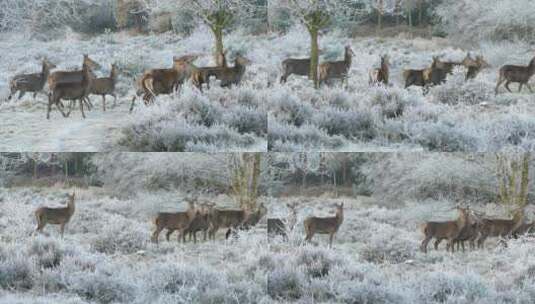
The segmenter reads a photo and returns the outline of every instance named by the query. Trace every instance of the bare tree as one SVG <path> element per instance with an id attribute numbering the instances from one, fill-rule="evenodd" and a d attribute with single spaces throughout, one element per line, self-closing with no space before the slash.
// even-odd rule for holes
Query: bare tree
<path id="1" fill-rule="evenodd" d="M 335 15 L 344 13 L 351 8 L 349 5 L 352 1 L 332 0 L 272 0 L 273 4 L 288 9 L 306 28 L 310 36 L 310 77 L 314 82 L 314 87 L 319 88 L 318 75 L 319 49 L 319 44 L 318 40 L 321 31 L 327 28 Z"/>
<path id="2" fill-rule="evenodd" d="M 250 209 L 256 208 L 256 204 L 259 193 L 259 188 L 261 173 L 262 157 L 262 153 L 241 153 L 239 154 L 232 154 L 229 159 L 228 164 L 231 180 L 231 191 L 241 208 Z"/>
<path id="3" fill-rule="evenodd" d="M 240 0 L 178 0 L 178 7 L 181 9 L 189 9 L 210 29 L 214 36 L 215 42 L 215 49 L 214 56 L 217 66 L 223 66 L 222 57 L 218 55 L 224 51 L 223 36 L 225 31 L 228 30 L 235 20 L 241 18 L 245 18 L 258 10 L 257 4 L 252 1 Z"/>

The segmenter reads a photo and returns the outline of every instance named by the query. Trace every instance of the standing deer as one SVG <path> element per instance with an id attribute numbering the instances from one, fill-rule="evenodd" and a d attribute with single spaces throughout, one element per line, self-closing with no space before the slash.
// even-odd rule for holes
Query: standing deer
<path id="1" fill-rule="evenodd" d="M 181 238 L 185 233 L 188 228 L 195 217 L 197 212 L 195 205 L 194 200 L 188 201 L 189 207 L 187 211 L 183 212 L 167 213 L 162 212 L 158 213 L 154 219 L 154 223 L 156 228 L 150 240 L 154 243 L 158 243 L 158 239 L 160 232 L 164 229 L 168 229 L 166 236 L 167 241 L 169 241 L 170 235 L 176 230 L 180 231 L 179 232 L 177 240 L 180 242 Z"/>
<path id="2" fill-rule="evenodd" d="M 144 102 L 147 105 L 153 103 L 156 96 L 164 94 L 171 94 L 178 90 L 183 83 L 190 77 L 192 69 L 192 62 L 196 60 L 199 57 L 196 55 L 185 55 L 185 56 L 173 58 L 174 63 L 173 68 L 167 69 L 153 69 L 145 72 L 139 81 Z M 136 97 L 135 95 L 132 100 L 131 112 L 133 109 Z"/>
<path id="3" fill-rule="evenodd" d="M 310 68 L 311 62 L 310 58 L 302 59 L 294 59 L 290 58 L 283 61 L 282 64 L 282 68 L 283 72 L 280 81 L 281 84 L 286 83 L 288 76 L 293 74 L 303 76 L 310 76 Z"/>
<path id="4" fill-rule="evenodd" d="M 499 73 L 498 81 L 495 90 L 495 94 L 498 95 L 498 89 L 501 84 L 505 82 L 505 87 L 508 91 L 512 93 L 509 87 L 510 82 L 519 83 L 519 88 L 518 92 L 522 91 L 522 86 L 526 85 L 531 93 L 533 93 L 531 86 L 528 82 L 535 73 L 535 57 L 529 62 L 528 66 L 506 65 L 500 68 Z"/>
<path id="5" fill-rule="evenodd" d="M 529 234 L 533 233 L 535 228 L 535 221 L 531 221 L 531 222 L 522 223 L 518 228 L 514 230 L 512 234 L 515 239 L 518 238 L 518 235 L 522 235 Z"/>
<path id="6" fill-rule="evenodd" d="M 448 250 L 453 250 L 453 244 L 467 224 L 469 215 L 469 207 L 463 208 L 457 206 L 456 208 L 459 213 L 459 217 L 454 221 L 437 222 L 431 221 L 424 224 L 422 228 L 425 236 L 421 244 L 420 249 L 425 253 L 427 253 L 427 246 L 429 242 L 432 238 L 436 238 L 435 249 L 439 248 L 438 247 L 439 240 L 444 239 L 448 239 Z"/>
<path id="7" fill-rule="evenodd" d="M 305 241 L 309 242 L 316 233 L 321 234 L 329 234 L 329 248 L 331 248 L 334 237 L 343 221 L 344 218 L 343 213 L 343 202 L 339 204 L 335 204 L 336 209 L 336 213 L 334 217 L 309 217 L 304 220 L 304 225 L 306 236 Z"/>
<path id="8" fill-rule="evenodd" d="M 193 235 L 194 243 L 198 242 L 196 237 L 198 231 L 203 231 L 203 240 L 206 241 L 207 237 L 207 232 L 210 227 L 209 218 L 209 209 L 208 204 L 202 203 L 200 209 L 196 211 L 195 216 L 183 235 L 183 241 L 185 242 L 186 235 L 189 235 L 189 240 L 190 242 Z"/>
<path id="9" fill-rule="evenodd" d="M 288 240 L 288 232 L 292 231 L 297 221 L 297 212 L 296 208 L 298 203 L 294 203 L 292 204 L 286 204 L 290 211 L 290 212 L 285 220 L 277 218 L 268 218 L 267 223 L 268 236 L 270 239 L 276 237 L 274 236 L 280 235 L 286 240 Z"/>
<path id="10" fill-rule="evenodd" d="M 389 81 L 389 59 L 388 55 L 384 55 L 382 56 L 381 57 L 381 63 L 380 68 L 377 68 L 370 71 L 369 78 L 369 84 L 371 85 L 375 85 L 381 83 L 385 84 L 383 85 L 388 85 Z"/>
<path id="11" fill-rule="evenodd" d="M 48 83 L 50 91 L 53 91 L 56 85 L 62 83 L 81 83 L 83 76 L 83 70 L 79 70 L 75 71 L 57 71 L 51 74 L 48 78 Z M 95 69 L 101 68 L 100 64 L 93 60 L 86 54 L 84 56 L 82 65 L 90 66 Z M 93 77 L 96 78 L 96 77 L 93 73 Z"/>
<path id="12" fill-rule="evenodd" d="M 245 216 L 242 222 L 238 225 L 229 227 L 226 233 L 226 238 L 227 240 L 232 233 L 235 237 L 237 237 L 237 230 L 248 230 L 252 227 L 256 226 L 256 225 L 267 213 L 267 209 L 262 202 L 254 212 L 248 211 L 245 212 Z"/>
<path id="13" fill-rule="evenodd" d="M 474 79 L 478 75 L 481 70 L 490 67 L 490 65 L 481 55 L 477 55 L 475 60 L 470 58 L 463 60 L 463 64 L 467 69 L 465 80 Z"/>
<path id="14" fill-rule="evenodd" d="M 326 62 L 319 65 L 319 83 L 320 85 L 332 79 L 340 79 L 347 84 L 348 76 L 349 71 L 352 63 L 352 57 L 354 53 L 349 45 L 345 47 L 344 60 L 342 61 Z"/>
<path id="15" fill-rule="evenodd" d="M 36 232 L 41 232 L 42 234 L 44 228 L 47 224 L 60 225 L 61 236 L 63 239 L 65 226 L 66 226 L 72 217 L 75 211 L 75 192 L 73 192 L 72 195 L 68 195 L 68 200 L 67 207 L 61 208 L 56 208 L 42 207 L 38 208 L 35 212 L 35 216 L 37 221 L 37 225 Z"/>
<path id="16" fill-rule="evenodd" d="M 202 85 L 206 83 L 209 90 L 209 78 L 212 76 L 221 81 L 220 82 L 221 87 L 230 87 L 233 85 L 239 85 L 245 73 L 247 65 L 251 64 L 250 60 L 238 54 L 235 59 L 233 67 L 221 67 L 199 68 L 194 69 L 192 73 L 191 78 L 193 83 L 198 89 L 202 91 Z"/>
<path id="17" fill-rule="evenodd" d="M 116 104 L 117 97 L 115 93 L 115 89 L 119 72 L 116 64 L 112 64 L 111 67 L 110 77 L 99 78 L 95 79 L 90 93 L 94 95 L 98 95 L 102 96 L 103 100 L 103 111 L 106 111 L 106 95 L 110 95 L 110 96 L 114 97 L 114 107 Z"/>
<path id="18" fill-rule="evenodd" d="M 433 61 L 430 67 L 422 70 L 414 70 L 412 69 L 404 70 L 402 75 L 405 82 L 405 89 L 412 85 L 424 87 L 424 94 L 428 91 L 429 86 L 436 85 L 440 84 L 445 81 L 448 71 L 454 63 L 447 63 L 441 62 L 437 56 L 433 56 Z"/>
<path id="19" fill-rule="evenodd" d="M 38 93 L 43 92 L 43 89 L 51 70 L 55 68 L 56 66 L 45 58 L 42 62 L 42 69 L 40 73 L 30 74 L 20 74 L 13 77 L 10 82 L 10 94 L 7 100 L 11 100 L 14 94 L 18 91 L 20 92 L 18 97 L 18 101 L 24 96 L 26 92 L 33 92 L 33 98 L 35 99 Z"/>
<path id="20" fill-rule="evenodd" d="M 454 241 L 454 245 L 457 244 L 457 250 L 460 250 L 461 246 L 464 253 L 465 247 L 464 242 L 468 240 L 470 249 L 473 250 L 477 247 L 475 243 L 480 234 L 482 219 L 481 215 L 477 214 L 472 210 L 468 220 L 467 224 Z M 439 240 L 436 241 L 439 242 Z M 437 246 L 434 247 L 437 248 Z"/>
<path id="21" fill-rule="evenodd" d="M 62 111 L 63 106 L 60 100 L 69 100 L 74 101 L 79 100 L 79 104 L 83 119 L 86 118 L 83 107 L 84 100 L 87 98 L 92 88 L 95 78 L 92 69 L 96 66 L 90 61 L 86 62 L 84 62 L 82 70 L 82 77 L 80 82 L 65 82 L 55 83 L 51 90 L 52 90 L 49 94 L 49 101 L 47 111 L 47 119 L 50 119 L 50 114 L 52 105 L 56 105 L 64 117 L 68 117 L 70 113 L 66 114 Z"/>
<path id="22" fill-rule="evenodd" d="M 481 225 L 481 234 L 477 241 L 478 248 L 484 248 L 484 244 L 485 240 L 489 237 L 496 237 L 509 238 L 514 234 L 515 230 L 522 226 L 525 218 L 523 209 L 519 209 L 514 212 L 512 219 L 493 219 L 483 218 Z"/>

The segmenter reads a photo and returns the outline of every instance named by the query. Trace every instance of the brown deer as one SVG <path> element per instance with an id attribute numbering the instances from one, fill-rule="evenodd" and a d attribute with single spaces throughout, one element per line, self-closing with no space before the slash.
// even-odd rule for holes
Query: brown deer
<path id="1" fill-rule="evenodd" d="M 306 236 L 305 241 L 309 242 L 316 233 L 321 234 L 329 234 L 329 248 L 332 247 L 332 244 L 334 237 L 343 221 L 344 218 L 343 213 L 343 202 L 339 204 L 335 204 L 336 209 L 336 213 L 334 217 L 309 217 L 304 220 L 304 225 Z"/>
<path id="2" fill-rule="evenodd" d="M 13 77 L 10 82 L 10 94 L 7 100 L 11 100 L 14 94 L 18 91 L 20 92 L 18 98 L 19 100 L 24 96 L 26 92 L 33 92 L 33 98 L 35 99 L 38 93 L 43 92 L 43 89 L 51 70 L 55 68 L 56 66 L 45 58 L 42 62 L 42 69 L 40 73 L 30 74 L 20 74 Z"/>
<path id="3" fill-rule="evenodd" d="M 65 226 L 68 224 L 73 215 L 75 211 L 75 194 L 73 191 L 72 195 L 67 195 L 68 197 L 67 207 L 61 208 L 56 208 L 42 207 L 38 208 L 35 212 L 35 216 L 37 221 L 37 225 L 36 232 L 41 232 L 42 234 L 44 228 L 47 224 L 60 225 L 61 236 L 63 239 Z"/>
<path id="4" fill-rule="evenodd" d="M 531 86 L 528 82 L 535 72 L 535 57 L 529 62 L 528 66 L 509 65 L 505 65 L 500 68 L 499 73 L 498 81 L 495 90 L 495 94 L 498 94 L 498 89 L 501 84 L 505 82 L 505 87 L 508 91 L 512 93 L 509 87 L 510 82 L 519 83 L 519 87 L 518 92 L 522 91 L 522 86 L 526 85 L 531 93 L 533 93 Z"/>
<path id="5" fill-rule="evenodd" d="M 172 58 L 174 63 L 173 68 L 167 69 L 153 69 L 145 72 L 139 81 L 140 84 L 144 102 L 147 105 L 153 103 L 156 96 L 164 94 L 164 95 L 171 94 L 178 90 L 183 83 L 190 77 L 193 66 L 192 67 L 192 62 L 198 58 L 198 55 L 184 55 L 186 56 Z M 131 109 L 132 111 L 135 102 L 136 96 L 134 96 L 132 102 Z"/>
<path id="6" fill-rule="evenodd" d="M 514 230 L 512 234 L 515 239 L 520 235 L 530 234 L 534 232 L 535 230 L 535 221 L 530 221 L 532 222 L 526 222 L 521 224 L 518 228 Z"/>
<path id="7" fill-rule="evenodd" d="M 116 64 L 112 64 L 111 67 L 110 77 L 99 78 L 95 79 L 90 93 L 94 95 L 98 95 L 102 96 L 103 100 L 103 111 L 106 111 L 106 95 L 110 95 L 110 96 L 114 97 L 114 107 L 116 104 L 117 97 L 115 91 L 119 71 Z"/>
<path id="8" fill-rule="evenodd" d="M 267 223 L 268 237 L 271 239 L 280 234 L 285 240 L 288 240 L 288 232 L 293 230 L 297 221 L 297 212 L 296 208 L 298 203 L 294 203 L 292 204 L 286 204 L 290 211 L 290 212 L 285 220 L 278 218 L 268 218 Z"/>
<path id="9" fill-rule="evenodd" d="M 251 64 L 250 60 L 238 54 L 235 59 L 233 67 L 220 67 L 198 68 L 194 69 L 192 73 L 191 78 L 193 83 L 198 89 L 202 91 L 202 85 L 206 83 L 209 90 L 209 78 L 212 76 L 221 81 L 220 82 L 221 87 L 230 87 L 233 85 L 239 85 L 245 73 L 247 65 Z"/>
<path id="10" fill-rule="evenodd" d="M 62 83 L 81 83 L 83 76 L 83 70 L 79 70 L 75 71 L 57 71 L 51 74 L 48 78 L 48 83 L 50 91 L 53 91 L 56 85 Z M 95 61 L 90 58 L 86 53 L 84 56 L 82 65 L 90 66 L 95 69 L 101 68 L 101 65 Z M 93 77 L 96 78 L 96 77 L 93 73 Z"/>
<path id="11" fill-rule="evenodd" d="M 463 62 L 463 64 L 467 70 L 465 80 L 474 79 L 478 75 L 481 70 L 490 67 L 490 65 L 481 55 L 477 55 L 475 60 L 471 58 L 470 54 L 469 53 Z"/>
<path id="12" fill-rule="evenodd" d="M 158 238 L 160 233 L 163 229 L 167 229 L 166 238 L 168 242 L 171 235 L 175 230 L 179 230 L 178 240 L 180 243 L 181 238 L 185 233 L 188 228 L 195 217 L 197 212 L 194 200 L 188 201 L 189 207 L 187 211 L 183 212 L 167 213 L 162 212 L 158 213 L 154 219 L 154 223 L 156 228 L 150 240 L 154 243 L 158 243 Z"/>
<path id="13" fill-rule="evenodd" d="M 49 94 L 49 101 L 47 111 L 47 119 L 50 119 L 50 114 L 52 105 L 56 105 L 64 117 L 68 117 L 70 113 L 66 114 L 62 111 L 63 106 L 60 100 L 69 100 L 74 101 L 79 100 L 79 104 L 83 119 L 86 118 L 83 107 L 84 101 L 91 91 L 95 78 L 92 69 L 96 66 L 90 61 L 84 62 L 82 70 L 82 77 L 80 82 L 65 82 L 55 83 Z"/>
<path id="14" fill-rule="evenodd" d="M 217 209 L 212 207 L 209 213 L 210 228 L 208 234 L 210 239 L 214 240 L 216 234 L 219 229 L 224 228 L 228 229 L 225 236 L 227 240 L 233 230 L 248 228 L 255 225 L 263 216 L 268 210 L 262 205 L 255 211 L 244 209 Z"/>
<path id="15" fill-rule="evenodd" d="M 349 70 L 351 66 L 352 62 L 352 57 L 354 53 L 349 45 L 345 47 L 344 60 L 342 61 L 326 62 L 319 65 L 319 83 L 320 85 L 332 79 L 340 79 L 347 84 Z"/>
<path id="16" fill-rule="evenodd" d="M 439 248 L 438 247 L 439 240 L 446 239 L 448 240 L 448 250 L 453 250 L 453 244 L 467 224 L 469 215 L 469 207 L 463 208 L 457 206 L 456 208 L 459 213 L 459 217 L 454 221 L 437 222 L 431 221 L 424 224 L 422 228 L 425 236 L 420 246 L 420 250 L 427 254 L 427 246 L 429 242 L 432 238 L 436 238 L 438 242 L 435 242 L 435 249 Z"/>
<path id="17" fill-rule="evenodd" d="M 195 244 L 197 241 L 197 237 L 196 239 L 197 232 L 202 231 L 203 233 L 203 240 L 206 241 L 207 237 L 207 232 L 210 227 L 209 216 L 209 208 L 206 203 L 202 203 L 200 208 L 196 212 L 195 216 L 183 235 L 183 242 L 185 242 L 186 236 L 188 234 L 190 242 L 193 236 L 194 242 Z"/>
<path id="18" fill-rule="evenodd" d="M 473 250 L 476 248 L 476 241 L 479 236 L 482 222 L 482 216 L 476 213 L 472 210 L 470 215 L 468 219 L 467 225 L 465 227 L 454 241 L 454 247 L 456 243 L 458 252 L 461 246 L 464 253 L 465 247 L 464 242 L 468 240 L 470 249 Z M 434 247 L 437 248 L 437 246 Z"/>
<path id="19" fill-rule="evenodd" d="M 432 65 L 428 68 L 421 70 L 408 69 L 403 71 L 403 78 L 405 82 L 405 88 L 412 86 L 419 86 L 424 87 L 424 93 L 427 92 L 429 86 L 436 85 L 444 82 L 448 73 L 448 69 L 450 69 L 450 65 L 452 65 L 455 63 L 447 63 L 441 62 L 437 56 L 434 55 Z"/>
<path id="20" fill-rule="evenodd" d="M 381 63 L 380 68 L 377 68 L 370 71 L 369 78 L 369 84 L 372 85 L 383 83 L 384 85 L 388 85 L 389 81 L 389 60 L 388 55 L 384 55 L 382 56 L 381 57 Z"/>
<path id="21" fill-rule="evenodd" d="M 288 76 L 293 74 L 303 76 L 310 76 L 310 68 L 311 62 L 310 58 L 302 59 L 294 59 L 290 58 L 282 61 L 282 68 L 283 72 L 280 81 L 281 84 L 286 83 Z"/>
<path id="22" fill-rule="evenodd" d="M 494 219 L 484 218 L 482 219 L 480 236 L 477 241 L 478 248 L 484 248 L 484 243 L 488 237 L 495 237 L 510 238 L 515 231 L 517 229 L 523 225 L 525 217 L 524 214 L 523 208 L 515 210 L 512 219 Z"/>

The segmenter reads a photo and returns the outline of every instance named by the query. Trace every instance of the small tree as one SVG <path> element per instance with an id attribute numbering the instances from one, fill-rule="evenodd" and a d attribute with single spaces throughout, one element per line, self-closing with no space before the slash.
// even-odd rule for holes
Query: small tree
<path id="1" fill-rule="evenodd" d="M 310 36 L 310 79 L 313 80 L 315 88 L 319 88 L 318 75 L 319 49 L 319 44 L 318 40 L 321 31 L 327 28 L 333 18 L 337 14 L 342 14 L 351 9 L 347 1 L 327 0 L 272 0 L 273 4 L 288 9 L 306 28 Z"/>
<path id="2" fill-rule="evenodd" d="M 531 157 L 530 151 L 525 153 L 505 154 L 496 153 L 497 167 L 497 173 L 499 197 L 501 203 L 507 206 L 517 208 L 523 208 L 527 204 L 529 181 L 529 161 Z"/>
<path id="3" fill-rule="evenodd" d="M 259 186 L 261 174 L 261 165 L 262 153 L 242 153 L 240 154 L 234 154 L 230 156 L 228 164 L 231 180 L 231 191 L 241 208 L 250 209 L 256 208 L 256 204 L 259 193 Z"/>
<path id="4" fill-rule="evenodd" d="M 249 14 L 257 13 L 256 2 L 241 0 L 179 0 L 178 7 L 180 9 L 189 9 L 193 13 L 210 29 L 214 36 L 215 42 L 215 50 L 214 57 L 217 65 L 220 66 L 223 64 L 222 59 L 217 55 L 224 51 L 223 35 L 225 31 L 229 29 L 236 19 L 241 18 L 247 18 Z"/>

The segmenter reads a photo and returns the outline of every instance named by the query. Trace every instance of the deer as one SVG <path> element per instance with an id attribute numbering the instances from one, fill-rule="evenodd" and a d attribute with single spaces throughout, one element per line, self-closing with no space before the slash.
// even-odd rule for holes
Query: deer
<path id="1" fill-rule="evenodd" d="M 326 62 L 319 65 L 319 85 L 325 83 L 331 79 L 340 79 L 347 84 L 349 70 L 351 66 L 352 62 L 352 57 L 354 53 L 349 45 L 345 46 L 344 60 L 342 61 Z"/>
<path id="2" fill-rule="evenodd" d="M 246 70 L 246 66 L 250 65 L 251 61 L 239 54 L 235 58 L 233 67 L 220 67 L 198 68 L 194 69 L 191 76 L 192 81 L 195 86 L 202 92 L 202 85 L 206 83 L 209 90 L 209 78 L 212 76 L 221 81 L 220 82 L 221 87 L 230 87 L 234 85 L 239 85 L 244 75 Z"/>
<path id="3" fill-rule="evenodd" d="M 244 220 L 241 224 L 236 227 L 230 227 L 226 234 L 226 238 L 229 238 L 228 237 L 232 231 L 237 232 L 237 230 L 248 230 L 252 227 L 256 226 L 261 219 L 266 215 L 268 210 L 267 209 L 262 202 L 254 212 L 248 212 Z"/>
<path id="4" fill-rule="evenodd" d="M 178 90 L 189 77 L 190 77 L 192 69 L 192 64 L 198 57 L 198 55 L 185 55 L 180 57 L 174 57 L 173 60 L 174 63 L 172 68 L 166 69 L 154 69 L 145 71 L 143 75 L 139 80 L 139 84 L 142 89 L 138 92 L 142 94 L 145 105 L 153 104 L 157 95 L 166 95 L 171 94 Z M 136 96 L 133 96 L 130 112 L 132 112 L 136 98 Z"/>
<path id="5" fill-rule="evenodd" d="M 209 216 L 209 208 L 207 203 L 202 203 L 200 209 L 196 211 L 195 216 L 183 235 L 183 242 L 185 242 L 186 235 L 189 235 L 190 242 L 193 235 L 194 243 L 198 242 L 197 241 L 196 235 L 198 231 L 203 231 L 203 240 L 206 241 L 207 237 L 207 232 L 210 227 Z"/>
<path id="6" fill-rule="evenodd" d="M 383 85 L 388 85 L 389 81 L 389 59 L 388 55 L 384 55 L 382 56 L 381 57 L 381 61 L 380 68 L 376 68 L 371 70 L 369 74 L 369 84 L 371 85 L 375 85 L 381 83 L 385 84 Z"/>
<path id="7" fill-rule="evenodd" d="M 488 237 L 495 237 L 510 238 L 517 229 L 523 225 L 525 217 L 524 214 L 524 210 L 521 208 L 514 211 L 512 219 L 494 219 L 484 218 L 482 219 L 480 236 L 477 241 L 477 247 L 483 249 L 484 247 L 484 243 Z"/>
<path id="8" fill-rule="evenodd" d="M 464 253 L 465 247 L 464 242 L 468 240 L 470 249 L 473 250 L 477 247 L 475 243 L 480 234 L 480 232 L 482 221 L 482 215 L 477 214 L 471 209 L 471 213 L 468 219 L 468 223 L 455 240 L 453 245 L 457 244 L 457 251 L 461 246 Z M 437 248 L 438 245 L 434 247 Z M 436 241 L 439 242 L 439 240 Z"/>
<path id="9" fill-rule="evenodd" d="M 306 235 L 305 242 L 310 242 L 316 233 L 321 234 L 329 234 L 329 248 L 331 248 L 334 237 L 343 221 L 344 218 L 343 213 L 343 207 L 344 203 L 343 202 L 339 204 L 335 204 L 336 213 L 334 217 L 313 217 L 315 216 L 307 217 L 304 221 L 304 226 Z"/>
<path id="10" fill-rule="evenodd" d="M 69 100 L 74 101 L 79 100 L 79 104 L 83 119 L 86 118 L 83 107 L 84 101 L 91 91 L 95 77 L 91 69 L 95 67 L 92 61 L 83 62 L 82 75 L 81 82 L 63 82 L 55 83 L 51 90 L 52 90 L 49 94 L 49 101 L 47 111 L 47 119 L 50 119 L 50 114 L 52 105 L 55 105 L 64 117 L 68 117 L 72 109 L 72 103 L 68 114 L 64 114 L 63 107 L 61 100 Z"/>
<path id="11" fill-rule="evenodd" d="M 511 94 L 512 92 L 509 87 L 509 83 L 519 83 L 519 87 L 518 92 L 521 92 L 523 85 L 526 85 L 531 93 L 533 93 L 531 86 L 528 82 L 535 73 L 535 57 L 529 62 L 528 66 L 509 65 L 505 65 L 500 68 L 499 73 L 498 81 L 495 89 L 495 93 L 497 96 L 499 86 L 505 82 L 505 87 Z"/>
<path id="12" fill-rule="evenodd" d="M 267 211 L 262 203 L 261 206 L 254 212 L 248 209 L 225 209 L 211 208 L 209 215 L 210 227 L 208 234 L 210 239 L 215 240 L 215 236 L 218 230 L 222 228 L 228 228 L 224 238 L 228 239 L 232 231 L 233 230 L 241 228 L 247 228 L 256 224 Z"/>
<path id="13" fill-rule="evenodd" d="M 470 54 L 467 54 L 467 59 L 466 57 L 464 61 L 463 59 L 463 64 L 466 68 L 467 70 L 465 78 L 465 80 L 475 79 L 481 70 L 490 67 L 490 65 L 481 55 L 477 55 L 475 60 L 470 57 Z"/>
<path id="14" fill-rule="evenodd" d="M 110 95 L 110 96 L 114 97 L 114 107 L 116 104 L 117 97 L 115 91 L 119 71 L 116 64 L 112 64 L 111 69 L 110 76 L 102 78 L 95 78 L 90 94 L 102 96 L 103 100 L 103 111 L 106 111 L 106 95 Z"/>
<path id="15" fill-rule="evenodd" d="M 436 238 L 435 247 L 436 250 L 441 239 L 448 239 L 448 244 L 447 248 L 453 252 L 454 248 L 453 246 L 454 242 L 458 237 L 469 221 L 469 207 L 463 208 L 457 205 L 456 209 L 459 211 L 459 216 L 456 220 L 452 221 L 439 222 L 431 221 L 425 223 L 422 227 L 425 237 L 421 244 L 420 249 L 422 252 L 427 253 L 427 246 L 429 242 L 432 238 Z"/>
<path id="16" fill-rule="evenodd" d="M 405 88 L 412 86 L 419 86 L 424 87 L 424 93 L 426 93 L 429 86 L 439 84 L 445 81 L 446 77 L 448 73 L 449 65 L 454 63 L 447 63 L 441 62 L 437 56 L 434 55 L 432 65 L 428 68 L 420 70 L 409 69 L 403 70 L 402 74 L 405 82 Z"/>
<path id="17" fill-rule="evenodd" d="M 42 68 L 40 73 L 28 74 L 20 74 L 13 77 L 10 81 L 10 94 L 7 100 L 11 100 L 14 94 L 19 91 L 18 101 L 28 92 L 33 92 L 33 99 L 35 99 L 38 93 L 44 93 L 43 89 L 49 75 L 52 69 L 56 68 L 56 65 L 52 63 L 45 57 L 42 61 Z"/>
<path id="18" fill-rule="evenodd" d="M 293 230 L 297 221 L 297 212 L 296 208 L 298 203 L 294 203 L 292 204 L 286 204 L 290 211 L 286 219 L 274 218 L 268 218 L 267 222 L 268 226 L 267 228 L 268 232 L 268 236 L 270 239 L 276 237 L 274 236 L 281 235 L 287 242 L 288 238 L 288 232 Z"/>
<path id="19" fill-rule="evenodd" d="M 36 232 L 42 233 L 44 228 L 47 224 L 60 225 L 60 230 L 61 236 L 63 239 L 65 227 L 69 222 L 73 215 L 75 211 L 75 192 L 73 192 L 72 195 L 67 194 L 68 199 L 67 206 L 62 208 L 56 208 L 42 207 L 38 208 L 35 212 L 35 216 L 37 221 L 37 225 Z"/>
<path id="20" fill-rule="evenodd" d="M 158 242 L 159 235 L 163 229 L 167 229 L 166 238 L 168 242 L 171 235 L 175 230 L 179 230 L 178 240 L 180 243 L 181 238 L 189 227 L 191 223 L 194 219 L 197 213 L 194 200 L 189 200 L 188 203 L 189 206 L 187 210 L 183 212 L 175 212 L 173 213 L 161 212 L 157 214 L 153 221 L 156 228 L 151 238 L 152 242 L 157 244 Z"/>
<path id="21" fill-rule="evenodd" d="M 291 58 L 285 59 L 282 63 L 282 68 L 283 72 L 279 82 L 282 84 L 286 83 L 288 76 L 293 74 L 303 76 L 310 76 L 310 68 L 311 62 L 310 58 L 300 59 L 296 59 Z"/>

